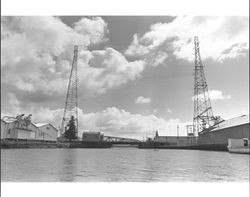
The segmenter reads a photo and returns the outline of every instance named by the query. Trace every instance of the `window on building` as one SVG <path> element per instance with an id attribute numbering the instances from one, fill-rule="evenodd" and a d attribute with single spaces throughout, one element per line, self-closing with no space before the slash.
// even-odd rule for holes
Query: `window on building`
<path id="1" fill-rule="evenodd" d="M 8 129 L 8 134 L 12 133 L 11 132 L 11 129 Z"/>
<path id="2" fill-rule="evenodd" d="M 248 140 L 246 139 L 244 139 L 244 146 L 248 146 Z"/>

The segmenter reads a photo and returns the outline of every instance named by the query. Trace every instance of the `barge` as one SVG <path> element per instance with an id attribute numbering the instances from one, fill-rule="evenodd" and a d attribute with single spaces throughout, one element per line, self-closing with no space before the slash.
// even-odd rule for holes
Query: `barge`
<path id="1" fill-rule="evenodd" d="M 229 152 L 232 153 L 233 153 L 250 154 L 250 149 L 249 140 L 246 138 L 242 138 L 244 139 L 228 139 L 228 145 L 227 147 Z"/>
<path id="2" fill-rule="evenodd" d="M 91 142 L 77 141 L 79 142 L 74 142 L 70 143 L 69 149 L 70 148 L 111 148 L 112 146 L 112 144 L 104 141 L 95 142 Z"/>

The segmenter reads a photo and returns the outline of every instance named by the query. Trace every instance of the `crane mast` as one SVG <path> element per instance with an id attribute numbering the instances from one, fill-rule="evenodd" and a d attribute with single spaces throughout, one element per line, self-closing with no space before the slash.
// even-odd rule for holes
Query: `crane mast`
<path id="1" fill-rule="evenodd" d="M 67 124 L 72 116 L 73 116 L 75 120 L 76 132 L 76 136 L 78 136 L 78 97 L 77 93 L 78 85 L 77 64 L 78 49 L 78 45 L 75 45 L 74 48 L 74 53 L 73 58 L 70 75 L 67 92 L 66 99 L 63 116 L 61 127 L 61 138 L 66 130 Z"/>
<path id="2" fill-rule="evenodd" d="M 194 102 L 193 131 L 196 136 L 201 132 L 203 132 L 207 131 L 210 127 L 214 125 L 214 118 L 210 99 L 209 94 L 208 88 L 205 76 L 204 67 L 201 60 L 199 44 L 198 37 L 196 37 L 198 36 L 194 37 L 195 57 L 194 79 L 194 95 L 193 100 Z"/>

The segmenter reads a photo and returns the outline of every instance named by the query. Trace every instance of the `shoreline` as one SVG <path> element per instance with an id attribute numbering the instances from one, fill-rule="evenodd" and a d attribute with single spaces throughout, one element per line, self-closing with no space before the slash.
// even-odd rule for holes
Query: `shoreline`
<path id="1" fill-rule="evenodd" d="M 129 146 L 122 146 L 114 145 L 110 143 L 106 142 L 85 142 L 79 141 L 71 142 L 55 142 L 43 141 L 39 141 L 31 140 L 33 141 L 25 140 L 20 140 L 16 141 L 12 140 L 1 140 L 1 149 L 26 149 L 47 148 L 55 148 L 53 149 L 60 148 L 99 148 L 97 149 L 116 147 L 131 147 Z M 144 149 L 180 149 L 197 150 L 201 150 L 222 151 L 227 151 L 226 144 L 202 145 L 195 144 L 191 145 L 183 146 L 185 145 L 169 145 L 165 144 L 165 145 L 154 143 L 152 143 L 140 142 L 137 147 L 133 145 L 133 148 Z"/>

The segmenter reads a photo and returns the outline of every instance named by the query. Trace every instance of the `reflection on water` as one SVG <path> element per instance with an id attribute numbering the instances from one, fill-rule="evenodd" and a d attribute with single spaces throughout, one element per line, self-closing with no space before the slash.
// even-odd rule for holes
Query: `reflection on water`
<path id="1" fill-rule="evenodd" d="M 110 181 L 114 182 L 119 181 L 151 181 L 169 181 L 173 182 L 178 181 L 197 181 L 201 182 L 212 181 L 249 181 L 249 155 L 233 154 L 226 152 L 203 151 L 189 150 L 157 150 L 129 148 L 113 148 L 109 149 L 7 149 L 1 150 L 1 181 L 26 181 L 30 182 L 35 181 L 58 181 L 62 182 L 85 181 Z"/>

